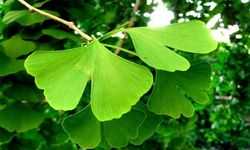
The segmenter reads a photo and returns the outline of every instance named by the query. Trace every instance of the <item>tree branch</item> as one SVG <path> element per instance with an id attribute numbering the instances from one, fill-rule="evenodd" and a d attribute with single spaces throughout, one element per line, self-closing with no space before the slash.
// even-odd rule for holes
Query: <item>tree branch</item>
<path id="1" fill-rule="evenodd" d="M 47 16 L 47 17 L 52 19 L 63 24 L 64 24 L 75 31 L 79 34 L 84 38 L 88 40 L 88 41 L 92 41 L 94 39 L 92 38 L 88 35 L 80 30 L 80 29 L 76 27 L 74 23 L 70 21 L 67 21 L 58 17 L 53 15 L 41 10 L 36 8 L 32 6 L 24 0 L 18 0 L 19 2 L 28 8 L 30 12 L 33 12 L 34 11 L 42 15 Z"/>
<path id="2" fill-rule="evenodd" d="M 133 14 L 131 18 L 130 19 L 128 27 L 131 28 L 129 27 L 133 27 L 136 19 L 136 12 L 138 11 L 141 4 L 141 0 L 137 0 L 135 5 L 133 9 Z M 118 54 L 120 53 L 120 49 L 126 41 L 127 37 L 128 39 L 128 34 L 126 33 L 124 33 L 124 37 L 123 37 L 121 42 L 118 47 L 118 49 L 116 49 L 115 54 L 119 55 Z"/>

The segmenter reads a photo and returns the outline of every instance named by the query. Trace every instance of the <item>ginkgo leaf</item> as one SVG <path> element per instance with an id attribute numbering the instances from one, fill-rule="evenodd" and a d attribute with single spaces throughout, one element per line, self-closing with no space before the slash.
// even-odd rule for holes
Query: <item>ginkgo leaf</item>
<path id="1" fill-rule="evenodd" d="M 43 121 L 44 119 L 43 113 L 37 112 L 26 106 L 23 104 L 15 103 L 1 110 L 0 111 L 0 126 L 10 132 L 16 131 L 17 132 L 25 132 L 31 129 L 37 128 Z"/>
<path id="2" fill-rule="evenodd" d="M 203 104 L 208 101 L 208 97 L 206 92 L 210 87 L 211 66 L 207 63 L 200 63 L 192 66 L 188 71 L 184 72 L 174 72 L 174 73 L 163 71 L 157 71 L 156 84 L 153 91 L 148 103 L 150 109 L 157 114 L 161 114 L 170 116 L 174 118 L 179 118 L 182 113 L 185 117 L 189 117 L 193 116 L 194 108 L 191 102 L 186 98 L 185 94 L 190 97 L 197 102 Z"/>
<path id="3" fill-rule="evenodd" d="M 12 59 L 7 56 L 2 52 L 0 50 L 0 77 L 16 73 L 20 71 L 25 69 L 24 66 L 24 60 L 20 60 Z"/>
<path id="4" fill-rule="evenodd" d="M 183 23 L 174 23 L 168 26 L 151 29 L 151 31 L 153 35 L 149 35 L 155 38 L 165 45 L 176 49 L 188 52 L 203 54 L 205 54 L 210 52 L 216 49 L 218 43 L 213 37 L 210 30 L 207 28 L 204 22 L 198 20 L 194 20 L 189 22 Z"/>
<path id="5" fill-rule="evenodd" d="M 39 14 L 40 13 L 34 12 L 30 13 L 29 10 L 16 10 L 14 11 L 9 11 L 3 18 L 3 23 L 8 24 L 9 24 L 15 21 L 24 26 L 29 26 L 37 23 L 41 23 L 45 21 L 45 20 L 49 20 L 51 19 L 47 17 Z M 52 14 L 56 16 L 60 16 L 59 15 L 58 13 L 54 11 L 44 10 L 46 12 Z"/>
<path id="6" fill-rule="evenodd" d="M 179 70 L 183 71 L 187 70 L 190 66 L 189 62 L 183 57 L 177 54 L 168 48 L 166 47 L 157 39 L 151 38 L 153 37 L 148 36 L 147 31 L 146 33 L 147 28 L 131 28 L 126 30 L 128 32 L 132 39 L 135 49 L 141 60 L 142 60 L 150 66 L 151 66 L 157 69 L 170 71 L 174 71 Z"/>
<path id="7" fill-rule="evenodd" d="M 119 57 L 108 50 L 96 40 L 86 46 L 62 51 L 40 51 L 34 53 L 27 58 L 25 65 L 27 72 L 35 77 L 37 86 L 42 89 L 44 89 L 44 93 L 50 105 L 55 109 L 70 110 L 75 108 L 79 101 L 84 90 L 85 86 L 89 79 L 92 79 L 91 96 L 91 107 L 94 114 L 100 122 L 122 117 L 121 115 L 129 111 L 133 105 L 137 103 L 142 95 L 148 91 L 152 85 L 152 75 L 148 69 L 144 67 L 128 61 Z"/>
<path id="8" fill-rule="evenodd" d="M 121 118 L 103 122 L 98 121 L 95 117 L 91 111 L 90 106 L 88 106 L 77 113 L 65 118 L 62 124 L 66 132 L 69 136 L 72 141 L 78 144 L 82 147 L 88 149 L 97 147 L 102 141 L 103 139 L 107 146 L 113 147 L 117 148 L 122 147 L 127 145 L 130 139 L 136 137 L 138 133 L 138 129 L 141 124 L 145 119 L 145 114 L 138 110 L 132 110 L 128 113 L 123 115 Z"/>
<path id="9" fill-rule="evenodd" d="M 216 49 L 217 43 L 212 36 L 209 29 L 205 25 L 203 22 L 195 20 L 196 21 L 191 21 L 187 23 L 180 23 L 172 24 L 168 26 L 164 27 L 153 28 L 147 27 L 141 27 L 125 29 L 124 31 L 129 33 L 133 42 L 135 49 L 139 56 L 144 62 L 153 67 L 160 70 L 163 70 L 172 72 L 177 70 L 184 71 L 188 69 L 190 65 L 186 59 L 172 51 L 166 47 L 169 47 L 188 52 L 197 53 L 208 53 Z"/>
<path id="10" fill-rule="evenodd" d="M 101 139 L 101 124 L 95 117 L 91 111 L 91 108 L 88 106 L 82 110 L 77 113 L 66 118 L 64 120 L 62 124 L 64 129 L 68 134 L 70 139 L 75 143 L 78 143 L 81 147 L 90 149 L 94 148 L 100 143 Z"/>
<path id="11" fill-rule="evenodd" d="M 129 140 L 137 137 L 138 133 L 138 129 L 141 125 L 144 120 L 145 120 L 146 114 L 143 113 L 143 112 L 136 110 L 132 110 L 126 114 L 123 115 L 120 119 L 116 119 L 109 121 L 103 123 L 105 131 L 105 136 L 108 144 L 112 147 L 119 148 L 128 145 Z"/>
<path id="12" fill-rule="evenodd" d="M 70 110 L 75 108 L 79 101 L 82 95 L 84 89 L 88 81 L 91 71 L 93 64 L 91 61 L 91 52 L 95 52 L 90 50 L 83 47 L 79 47 L 81 48 L 76 48 L 71 50 L 57 51 L 37 51 L 32 54 L 26 59 L 25 63 L 25 67 L 28 73 L 34 76 L 36 84 L 40 89 L 44 89 L 44 94 L 51 107 L 58 110 L 62 109 L 63 110 Z"/>
<path id="13" fill-rule="evenodd" d="M 34 42 L 28 41 L 23 40 L 19 34 L 12 36 L 11 38 L 2 42 L 1 45 L 2 45 L 4 49 L 4 53 L 8 56 L 12 58 L 16 58 L 20 56 L 25 55 L 35 50 L 36 48 L 36 44 L 35 46 Z M 13 44 L 14 43 L 16 44 Z"/>
<path id="14" fill-rule="evenodd" d="M 98 51 L 98 58 L 96 58 L 95 67 L 92 79 L 91 105 L 93 112 L 97 118 L 101 121 L 105 121 L 110 120 L 114 118 L 120 118 L 122 114 L 126 113 L 130 110 L 132 105 L 134 105 L 139 101 L 140 97 L 148 91 L 152 85 L 153 81 L 152 75 L 148 69 L 144 67 L 121 58 L 114 54 L 109 51 L 98 43 L 100 45 L 94 44 L 96 46 L 92 48 Z"/>
<path id="15" fill-rule="evenodd" d="M 134 138 L 131 139 L 130 142 L 135 145 L 139 145 L 143 143 L 146 140 L 151 137 L 160 125 L 162 121 L 162 117 L 153 113 L 154 112 L 150 112 L 145 104 L 139 102 L 138 104 L 134 106 L 134 109 L 137 109 L 145 113 L 147 117 L 146 118 L 143 122 L 141 126 L 139 127 L 138 131 L 138 135 Z"/>

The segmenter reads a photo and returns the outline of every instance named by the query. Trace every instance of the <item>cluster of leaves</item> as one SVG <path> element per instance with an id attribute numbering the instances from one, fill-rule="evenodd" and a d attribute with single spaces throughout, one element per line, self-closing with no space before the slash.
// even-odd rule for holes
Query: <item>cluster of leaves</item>
<path id="1" fill-rule="evenodd" d="M 103 36 L 104 31 L 109 31 L 115 24 L 113 22 L 116 12 L 105 11 L 111 2 L 98 2 L 66 1 L 59 6 L 57 1 L 29 1 L 32 5 L 57 16 L 69 14 L 69 20 L 78 20 L 81 28 L 90 33 L 97 33 L 102 36 L 89 42 L 83 40 L 57 23 L 35 12 L 31 13 L 17 2 L 12 0 L 8 0 L 2 6 L 1 30 L 2 34 L 0 54 L 1 99 L 0 120 L 0 143 L 4 148 L 27 149 L 27 143 L 32 142 L 28 147 L 32 149 L 77 149 L 71 141 L 78 144 L 84 148 L 102 148 L 106 149 L 123 147 L 131 143 L 135 145 L 139 145 L 153 134 L 162 122 L 162 115 L 166 115 L 176 119 L 182 114 L 186 117 L 192 117 L 194 113 L 194 107 L 191 100 L 203 105 L 209 101 L 206 92 L 210 87 L 211 66 L 206 63 L 191 63 L 175 51 L 180 51 L 201 54 L 209 53 L 217 47 L 217 42 L 211 37 L 210 32 L 202 21 L 193 21 L 186 23 L 174 24 L 160 28 L 139 27 L 135 28 L 118 28 Z M 133 43 L 135 52 L 130 52 L 133 56 L 122 53 L 123 58 L 112 53 L 107 47 L 117 42 L 117 38 L 112 38 L 110 33 L 116 33 L 122 31 L 128 33 L 130 37 L 129 42 Z M 120 7 L 129 8 L 131 3 L 124 1 Z M 151 5 L 143 5 L 142 10 L 147 8 L 151 9 Z M 83 9 L 91 19 L 81 14 Z M 154 90 L 149 91 L 153 84 L 154 76 L 155 80 Z M 34 84 L 33 79 L 30 75 L 36 78 Z M 152 76 L 155 68 L 156 75 Z"/>
<path id="2" fill-rule="evenodd" d="M 249 50 L 249 20 L 249 2 L 243 3 L 240 1 L 222 1 L 216 0 L 212 2 L 207 0 L 201 1 L 178 1 L 165 1 L 169 9 L 173 10 L 175 14 L 175 18 L 172 22 L 180 22 L 195 19 L 199 19 L 207 22 L 216 15 L 221 14 L 221 19 L 215 24 L 214 28 L 228 28 L 233 25 L 237 25 L 239 27 L 239 31 L 230 35 L 230 43 L 220 43 L 217 51 L 213 52 L 210 56 L 210 61 L 213 67 L 213 72 L 211 98 L 211 104 L 207 107 L 195 107 L 200 110 L 194 118 L 187 119 L 181 119 L 177 121 L 180 128 L 171 135 L 165 133 L 170 131 L 166 130 L 166 132 L 162 132 L 153 140 L 159 143 L 164 143 L 163 147 L 173 149 L 172 141 L 177 138 L 178 139 L 182 138 L 183 143 L 178 143 L 173 147 L 179 149 L 202 147 L 208 149 L 247 149 L 250 147 L 249 138 L 250 133 L 249 122 L 250 107 L 249 106 L 250 100 L 249 89 L 250 85 L 249 76 L 250 59 Z M 164 128 L 170 128 L 173 121 L 170 119 L 165 123 L 170 125 Z M 195 121 L 187 128 L 184 122 L 191 122 Z M 202 59 L 204 58 L 193 56 L 187 56 L 193 59 Z"/>

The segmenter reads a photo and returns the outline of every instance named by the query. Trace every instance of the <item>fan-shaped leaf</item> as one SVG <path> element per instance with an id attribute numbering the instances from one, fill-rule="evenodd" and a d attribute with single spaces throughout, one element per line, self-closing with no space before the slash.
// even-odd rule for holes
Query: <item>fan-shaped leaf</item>
<path id="1" fill-rule="evenodd" d="M 83 48 L 77 48 L 72 50 L 58 51 L 38 51 L 30 55 L 26 60 L 25 65 L 27 72 L 34 76 L 36 81 L 35 81 L 38 87 L 45 90 L 44 93 L 45 96 L 51 106 L 56 109 L 70 110 L 76 107 L 79 101 L 89 78 L 90 73 L 92 68 L 92 64 L 88 63 L 91 59 L 91 51 Z M 84 67 L 81 65 L 84 64 Z"/>
<path id="2" fill-rule="evenodd" d="M 150 66 L 151 66 L 157 69 L 171 71 L 181 70 L 184 71 L 188 69 L 190 65 L 188 61 L 183 57 L 177 54 L 168 48 L 164 46 L 164 44 L 159 41 L 159 40 L 149 36 L 147 33 L 148 28 L 131 28 L 126 30 L 129 34 L 131 37 L 136 51 L 140 58 L 146 63 Z"/>
<path id="3" fill-rule="evenodd" d="M 75 142 L 80 145 L 84 148 L 94 148 L 98 146 L 102 140 L 109 146 L 117 148 L 122 147 L 127 145 L 130 139 L 136 137 L 138 133 L 138 129 L 141 124 L 145 119 L 145 115 L 143 112 L 136 110 L 131 110 L 129 113 L 125 114 L 120 118 L 109 121 L 103 122 L 99 122 L 91 112 L 90 106 L 88 106 L 79 112 L 66 118 L 63 122 L 63 126 L 65 130 L 68 134 L 71 140 Z"/>
<path id="4" fill-rule="evenodd" d="M 63 125 L 64 129 L 68 134 L 70 138 L 73 142 L 78 143 L 81 147 L 90 149 L 94 148 L 100 143 L 101 139 L 101 124 L 95 117 L 91 111 L 91 108 L 88 106 L 79 112 L 66 118 L 63 122 Z"/>
<path id="5" fill-rule="evenodd" d="M 91 107 L 95 116 L 101 121 L 105 121 L 121 117 L 121 115 L 129 111 L 132 105 L 136 104 L 136 103 L 142 95 L 148 91 L 152 84 L 152 74 L 144 67 L 128 61 L 119 57 L 108 50 L 95 39 L 93 42 L 85 47 L 74 48 L 70 50 L 47 52 L 49 51 L 42 51 L 36 52 L 29 56 L 25 63 L 25 66 L 28 72 L 36 78 L 36 83 L 38 87 L 45 90 L 45 95 L 48 101 L 53 108 L 58 109 L 69 110 L 75 108 L 80 99 L 86 84 L 90 77 L 92 81 L 91 102 Z"/>
<path id="6" fill-rule="evenodd" d="M 156 29 L 151 29 L 151 31 L 153 35 L 149 35 L 155 38 L 165 45 L 176 49 L 188 52 L 204 54 L 208 53 L 216 49 L 217 45 L 217 41 L 213 38 L 211 33 L 209 29 L 206 27 L 204 22 L 196 20 L 194 20 L 189 22 L 183 23 L 175 23 L 165 27 L 155 28 Z"/>
<path id="7" fill-rule="evenodd" d="M 150 109 L 157 114 L 161 114 L 168 115 L 174 118 L 179 118 L 182 113 L 186 117 L 191 117 L 194 112 L 194 108 L 192 104 L 185 96 L 186 94 L 197 102 L 203 104 L 208 101 L 208 97 L 205 91 L 210 88 L 210 84 L 211 68 L 209 64 L 205 63 L 201 63 L 192 66 L 188 71 L 184 72 L 175 72 L 173 73 L 161 71 L 157 71 L 156 84 L 153 91 L 148 103 Z"/>
<path id="8" fill-rule="evenodd" d="M 163 70 L 172 72 L 177 70 L 184 71 L 188 69 L 190 65 L 188 61 L 168 48 L 169 47 L 188 52 L 197 53 L 208 53 L 216 49 L 217 43 L 212 37 L 209 29 L 207 29 L 204 23 L 200 21 L 194 20 L 196 21 L 191 21 L 187 23 L 179 23 L 168 25 L 170 26 L 156 28 L 142 27 L 125 29 L 124 31 L 129 33 L 133 42 L 135 49 L 139 56 L 144 62 L 153 67 L 160 70 Z"/>

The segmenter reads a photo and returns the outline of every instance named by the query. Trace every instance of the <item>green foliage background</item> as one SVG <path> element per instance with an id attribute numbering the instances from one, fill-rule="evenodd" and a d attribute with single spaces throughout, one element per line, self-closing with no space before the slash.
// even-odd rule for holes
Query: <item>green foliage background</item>
<path id="1" fill-rule="evenodd" d="M 197 111 L 193 117 L 188 119 L 183 117 L 177 120 L 168 117 L 164 117 L 164 121 L 153 136 L 148 140 L 139 146 L 129 145 L 124 149 L 232 149 L 246 149 L 250 147 L 250 80 L 250 56 L 249 52 L 250 46 L 250 17 L 249 4 L 244 4 L 239 1 L 214 1 L 217 5 L 213 10 L 205 3 L 210 1 L 204 0 L 200 1 L 172 0 L 164 0 L 166 6 L 175 13 L 175 18 L 172 22 L 174 23 L 182 20 L 187 21 L 197 19 L 207 22 L 216 14 L 220 13 L 223 19 L 214 26 L 215 29 L 221 26 L 226 28 L 230 25 L 238 25 L 240 30 L 230 36 L 231 43 L 220 43 L 217 51 L 213 52 L 209 56 L 181 54 L 188 57 L 191 62 L 195 62 L 203 60 L 208 61 L 213 65 L 212 89 L 210 92 L 210 104 L 206 106 L 196 104 L 195 107 Z M 35 118 L 44 117 L 45 121 L 38 128 L 27 131 L 24 125 L 20 130 L 24 133 L 9 133 L 0 127 L 0 149 L 12 149 L 16 150 L 37 149 L 79 149 L 79 147 L 71 142 L 61 126 L 63 118 L 80 110 L 87 105 L 84 101 L 89 101 L 90 84 L 88 85 L 82 98 L 84 102 L 79 105 L 76 109 L 67 113 L 53 110 L 46 102 L 40 99 L 44 99 L 42 91 L 38 90 L 33 83 L 33 79 L 23 71 L 11 75 L 0 77 L 0 110 L 10 103 L 14 103 L 17 101 L 24 101 L 29 104 L 29 109 L 24 106 L 19 107 L 17 103 L 10 108 L 8 112 L 0 112 L 0 114 L 12 114 L 11 110 L 16 110 L 15 114 L 19 114 L 14 118 L 22 120 L 18 115 L 24 113 L 29 118 Z M 59 15 L 66 20 L 71 20 L 77 23 L 81 29 L 90 35 L 100 36 L 130 20 L 133 15 L 133 8 L 130 4 L 135 1 L 127 0 L 122 1 L 118 0 L 80 0 L 51 0 L 44 3 L 38 3 L 36 6 L 46 10 L 53 10 L 55 15 Z M 5 4 L 1 3 L 1 14 L 0 18 L 1 40 L 7 44 L 14 44 L 19 48 L 24 46 L 18 44 L 19 37 L 14 37 L 13 41 L 6 42 L 13 35 L 19 33 L 24 39 L 36 41 L 34 43 L 30 42 L 25 44 L 26 54 L 39 49 L 47 50 L 73 48 L 79 46 L 82 41 L 72 33 L 74 32 L 61 24 L 38 15 L 33 18 L 29 18 L 31 22 L 39 22 L 39 24 L 31 24 L 22 20 L 27 17 L 19 18 L 16 23 L 9 20 L 10 24 L 6 25 L 3 22 L 3 16 L 11 10 L 22 10 L 24 7 L 16 1 L 8 0 Z M 135 26 L 145 26 L 150 19 L 142 14 L 146 13 L 151 13 L 157 4 L 152 3 L 148 4 L 143 0 L 136 18 Z M 121 42 L 121 38 L 114 37 L 106 40 L 105 42 L 115 44 Z M 137 63 L 143 63 L 138 59 L 134 58 L 122 52 L 120 55 Z M 18 61 L 13 62 L 18 69 L 23 70 L 20 64 L 25 56 L 21 56 Z M 134 49 L 130 38 L 123 46 L 128 49 Z M 30 126 L 35 126 L 41 123 L 39 119 L 29 122 Z M 186 15 L 190 11 L 194 11 L 200 15 L 196 16 Z M 51 28 L 62 29 L 59 31 L 43 30 L 46 28 Z M 38 112 L 35 117 L 29 115 L 34 109 Z M 36 4 L 40 0 L 28 0 L 32 4 Z M 18 57 L 18 53 L 10 53 L 11 56 Z M 203 10 L 197 10 L 197 6 L 202 6 Z M 40 116 L 39 112 L 45 112 L 45 116 Z M 5 58 L 0 61 L 12 61 Z M 241 35 L 241 38 L 236 38 L 236 35 Z M 13 108 L 22 108 L 24 111 Z M 0 70 L 0 74 L 6 74 Z M 67 34 L 62 32 L 67 30 Z M 9 67 L 10 70 L 14 68 Z"/>

